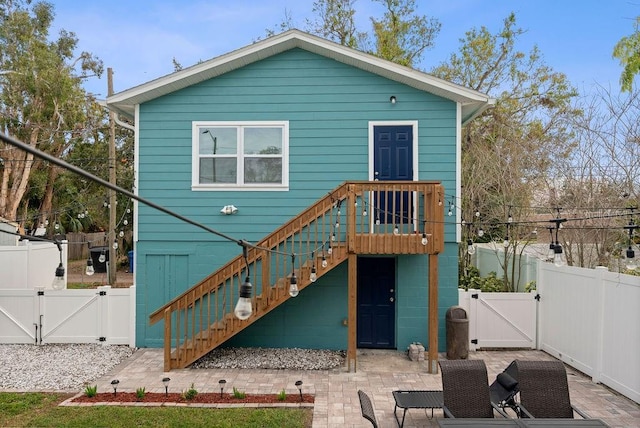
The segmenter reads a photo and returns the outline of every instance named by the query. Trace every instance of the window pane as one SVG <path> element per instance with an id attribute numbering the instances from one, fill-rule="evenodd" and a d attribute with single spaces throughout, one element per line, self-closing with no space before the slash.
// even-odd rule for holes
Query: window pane
<path id="1" fill-rule="evenodd" d="M 237 128 L 201 128 L 200 137 L 199 154 L 202 155 L 225 154 L 237 154 Z"/>
<path id="2" fill-rule="evenodd" d="M 244 154 L 282 154 L 282 129 L 269 127 L 270 128 L 248 127 L 244 129 Z"/>
<path id="3" fill-rule="evenodd" d="M 237 183 L 237 162 L 236 158 L 205 158 L 200 160 L 200 184 L 225 183 Z"/>
<path id="4" fill-rule="evenodd" d="M 282 158 L 245 158 L 245 178 L 244 176 L 245 183 L 282 183 Z"/>

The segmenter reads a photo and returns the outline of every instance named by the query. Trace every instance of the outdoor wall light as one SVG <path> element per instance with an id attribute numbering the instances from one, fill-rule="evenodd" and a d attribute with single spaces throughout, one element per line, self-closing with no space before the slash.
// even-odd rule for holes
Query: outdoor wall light
<path id="1" fill-rule="evenodd" d="M 397 100 L 396 96 L 391 96 L 389 100 L 391 104 L 396 104 Z"/>
<path id="2" fill-rule="evenodd" d="M 165 388 L 165 396 L 168 396 L 168 389 L 169 383 L 171 379 L 168 377 L 164 377 L 162 380 L 162 382 Z"/>
<path id="3" fill-rule="evenodd" d="M 111 381 L 111 384 L 114 391 L 114 397 L 117 393 L 117 389 L 119 382 L 119 380 L 115 379 Z"/>
<path id="4" fill-rule="evenodd" d="M 238 210 L 238 208 L 233 205 L 225 205 L 220 211 L 222 214 L 227 215 L 235 214 Z"/>
<path id="5" fill-rule="evenodd" d="M 226 380 L 224 379 L 220 379 L 218 383 L 220 388 L 220 398 L 222 398 L 223 394 L 224 386 L 225 388 Z"/>
<path id="6" fill-rule="evenodd" d="M 295 382 L 295 386 L 298 388 L 300 396 L 300 402 L 304 401 L 303 400 L 302 393 L 302 386 L 303 382 L 300 380 L 299 380 Z"/>

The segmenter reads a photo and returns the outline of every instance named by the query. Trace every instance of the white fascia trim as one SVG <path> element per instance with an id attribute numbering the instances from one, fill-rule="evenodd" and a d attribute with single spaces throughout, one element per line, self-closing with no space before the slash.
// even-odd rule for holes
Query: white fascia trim
<path id="1" fill-rule="evenodd" d="M 456 242 L 460 244 L 462 235 L 461 216 L 461 207 L 462 175 L 462 107 L 460 103 L 457 103 L 456 110 L 456 187 L 455 191 L 456 199 Z"/>
<path id="2" fill-rule="evenodd" d="M 138 182 L 140 182 L 139 173 L 139 165 L 140 161 L 139 154 L 140 143 L 139 139 L 140 135 L 139 129 L 140 105 L 135 105 L 134 124 L 134 176 L 133 191 L 134 195 L 139 196 Z M 133 219 L 133 238 L 134 266 L 137 259 L 136 249 L 139 238 L 138 234 L 139 226 L 139 201 L 134 199 L 133 204 L 133 210 L 134 214 Z M 135 268 L 133 273 L 134 287 L 137 283 L 137 277 L 139 273 L 139 269 Z"/>
<path id="3" fill-rule="evenodd" d="M 422 72 L 387 61 L 366 53 L 296 30 L 290 30 L 286 32 L 211 59 L 204 62 L 156 79 L 108 97 L 108 104 L 117 109 L 121 108 L 116 104 L 132 102 L 141 103 L 205 80 L 296 47 L 301 48 L 374 73 L 418 88 L 457 102 L 468 103 L 489 103 L 491 99 L 485 94 Z"/>

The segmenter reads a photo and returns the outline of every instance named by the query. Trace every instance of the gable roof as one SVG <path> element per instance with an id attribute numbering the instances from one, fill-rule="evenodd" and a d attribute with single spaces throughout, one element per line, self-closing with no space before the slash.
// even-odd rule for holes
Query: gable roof
<path id="1" fill-rule="evenodd" d="M 494 104 L 495 100 L 482 93 L 438 78 L 433 76 L 318 37 L 301 31 L 294 29 L 184 69 L 115 94 L 107 98 L 106 103 L 109 108 L 130 117 L 134 115 L 135 105 L 143 103 L 245 66 L 295 48 L 299 48 L 343 63 L 461 104 L 463 125 Z"/>

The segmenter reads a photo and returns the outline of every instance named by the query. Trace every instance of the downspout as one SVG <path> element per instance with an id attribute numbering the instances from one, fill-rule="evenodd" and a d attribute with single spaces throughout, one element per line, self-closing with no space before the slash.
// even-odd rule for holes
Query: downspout
<path id="1" fill-rule="evenodd" d="M 119 125 L 120 126 L 132 131 L 133 132 L 135 132 L 135 126 L 129 124 L 125 122 L 120 119 L 118 114 L 117 111 L 113 110 L 115 123 Z M 98 100 L 97 103 L 108 110 L 110 110 L 105 100 Z"/>

